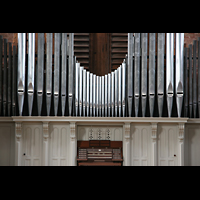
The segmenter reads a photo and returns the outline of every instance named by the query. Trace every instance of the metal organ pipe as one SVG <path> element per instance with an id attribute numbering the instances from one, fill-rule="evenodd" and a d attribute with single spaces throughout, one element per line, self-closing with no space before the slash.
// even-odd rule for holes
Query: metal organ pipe
<path id="1" fill-rule="evenodd" d="M 26 33 L 18 33 L 18 80 L 17 87 L 18 97 L 19 111 L 19 115 L 22 116 L 23 106 L 24 101 L 25 85 L 25 60 L 26 40 Z"/>
<path id="2" fill-rule="evenodd" d="M 167 44 L 166 61 L 166 88 L 167 102 L 168 112 L 168 116 L 171 117 L 172 107 L 173 103 L 174 89 L 174 33 L 167 33 Z"/>
<path id="3" fill-rule="evenodd" d="M 46 35 L 47 39 L 46 48 L 47 55 L 46 68 L 46 100 L 47 112 L 47 116 L 51 115 L 50 114 L 51 101 L 52 91 L 52 52 L 53 40 L 52 42 L 53 33 L 47 33 Z"/>
<path id="4" fill-rule="evenodd" d="M 67 81 L 66 83 L 67 77 L 67 33 L 62 33 L 62 66 L 61 71 L 62 75 L 61 78 L 61 90 L 62 100 L 61 98 L 62 102 L 62 116 L 64 116 L 65 111 L 66 99 L 66 95 Z"/>
<path id="5" fill-rule="evenodd" d="M 135 52 L 134 69 L 134 95 L 135 111 L 135 116 L 138 117 L 139 107 L 140 91 L 140 33 L 135 33 L 135 49 L 134 54 Z"/>
<path id="6" fill-rule="evenodd" d="M 149 86 L 148 84 L 149 88 L 149 98 L 150 112 L 150 116 L 153 117 L 154 106 L 155 98 L 155 77 L 156 79 L 155 74 L 155 33 L 150 33 L 149 36 Z"/>
<path id="7" fill-rule="evenodd" d="M 54 54 L 54 108 L 55 116 L 57 116 L 58 107 L 59 93 L 60 82 L 59 82 L 60 66 L 60 33 L 55 33 L 55 37 Z"/>
<path id="8" fill-rule="evenodd" d="M 128 33 L 128 53 L 120 66 L 111 72 L 103 76 L 99 76 L 88 71 L 77 61 L 74 55 L 74 33 L 69 33 L 69 44 L 68 46 L 67 33 L 56 33 L 53 40 L 53 33 L 46 33 L 46 77 L 44 77 L 44 61 L 45 57 L 44 40 L 44 33 L 38 33 L 38 53 L 36 71 L 35 71 L 35 33 L 28 33 L 28 62 L 27 73 L 25 75 L 25 65 L 26 33 L 18 33 L 18 60 L 17 89 L 19 108 L 19 115 L 22 115 L 24 101 L 25 87 L 25 76 L 27 75 L 27 88 L 29 115 L 32 115 L 34 90 L 36 85 L 37 97 L 37 107 L 39 117 L 42 113 L 43 93 L 45 88 L 47 115 L 49 117 L 51 108 L 53 109 L 56 117 L 61 106 L 62 117 L 68 109 L 69 116 L 92 117 L 131 117 L 132 113 L 132 105 L 134 104 L 135 118 L 141 113 L 144 118 L 148 110 L 146 106 L 149 98 L 149 105 L 150 117 L 154 116 L 155 96 L 157 92 L 157 104 L 159 117 L 163 116 L 164 92 L 166 88 L 166 95 L 168 115 L 171 118 L 173 101 L 176 99 L 178 117 L 181 117 L 182 113 L 183 98 L 185 99 L 184 104 L 184 116 L 186 117 L 188 111 L 190 118 L 193 112 L 196 118 L 197 106 L 198 102 L 200 108 L 200 86 L 197 90 L 196 61 L 196 49 L 197 41 L 195 41 L 193 46 L 194 56 L 192 64 L 192 45 L 189 46 L 189 72 L 187 76 L 187 49 L 184 50 L 184 33 L 176 33 L 176 44 L 174 48 L 174 33 L 158 33 L 157 42 L 156 41 L 156 33 L 145 33 Z M 6 84 L 4 83 L 12 78 L 8 76 L 10 68 L 8 67 L 8 74 L 5 68 L 2 89 L 0 96 L 1 104 L 3 99 L 3 115 L 5 115 L 5 111 L 11 103 L 10 90 L 5 90 Z M 165 36 L 166 34 L 166 82 L 165 84 L 164 70 Z M 53 45 L 54 41 L 54 73 L 52 71 Z M 200 56 L 200 38 L 198 44 L 198 56 Z M 157 49 L 157 66 L 155 66 L 156 60 L 156 44 L 158 44 Z M 51 106 L 52 90 L 54 102 Z M 8 109 L 8 115 L 15 112 Z M 176 53 L 174 69 L 174 49 Z M 149 50 L 149 64 L 147 53 Z M 198 82 L 200 82 L 200 75 L 198 76 Z M 34 83 L 35 75 L 36 77 L 36 84 Z M 10 64 L 10 55 L 8 64 Z M 54 82 L 52 89 L 52 80 Z M 45 84 L 42 82 L 46 79 Z M 198 69 L 200 74 L 200 67 Z M 199 58 L 198 63 L 200 64 Z"/>
<path id="9" fill-rule="evenodd" d="M 42 105 L 43 91 L 43 83 L 44 77 L 43 79 L 44 73 L 44 33 L 38 33 L 38 57 L 37 72 L 37 76 L 36 74 L 37 80 L 37 95 L 38 111 L 38 115 L 41 116 Z"/>
<path id="10" fill-rule="evenodd" d="M 176 93 L 176 99 L 177 103 L 178 117 L 181 117 L 182 104 L 183 100 L 183 84 L 184 64 L 183 66 L 184 58 L 184 33 L 176 33 L 176 85 L 175 89 Z"/>
<path id="11" fill-rule="evenodd" d="M 146 108 L 147 94 L 147 40 L 148 34 L 146 33 L 142 33 L 142 58 L 141 75 L 141 86 L 142 102 L 142 116 L 145 117 Z"/>

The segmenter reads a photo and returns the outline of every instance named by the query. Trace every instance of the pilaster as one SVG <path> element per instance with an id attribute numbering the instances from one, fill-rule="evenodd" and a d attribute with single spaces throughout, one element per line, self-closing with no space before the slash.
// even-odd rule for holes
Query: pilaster
<path id="1" fill-rule="evenodd" d="M 152 139 L 152 164 L 153 166 L 157 166 L 157 123 L 151 123 L 152 131 L 151 137 Z"/>
<path id="2" fill-rule="evenodd" d="M 49 143 L 48 145 L 49 141 L 48 143 L 49 133 L 49 122 L 43 122 L 43 161 L 42 159 L 43 163 L 42 165 L 44 166 L 48 166 L 48 147 Z"/>
<path id="3" fill-rule="evenodd" d="M 129 166 L 131 165 L 130 148 L 131 150 L 130 145 L 130 130 L 131 124 L 129 123 L 125 123 L 124 126 L 124 136 L 123 149 L 124 165 L 125 166 Z"/>
<path id="4" fill-rule="evenodd" d="M 185 124 L 183 123 L 179 123 L 178 126 L 178 130 L 179 128 L 178 133 L 178 144 L 179 142 L 178 146 L 179 156 L 178 165 L 180 166 L 184 166 L 184 142 L 185 128 Z"/>
<path id="5" fill-rule="evenodd" d="M 16 140 L 15 151 L 15 166 L 20 166 L 21 164 L 22 153 L 21 152 L 22 144 L 21 140 L 22 136 L 22 123 L 20 122 L 16 122 L 15 125 L 15 134 L 16 138 L 15 142 Z"/>
<path id="6" fill-rule="evenodd" d="M 70 166 L 76 166 L 77 148 L 77 136 L 76 131 L 77 133 L 76 128 L 76 122 L 70 122 L 70 156 L 71 154 L 70 161 Z"/>

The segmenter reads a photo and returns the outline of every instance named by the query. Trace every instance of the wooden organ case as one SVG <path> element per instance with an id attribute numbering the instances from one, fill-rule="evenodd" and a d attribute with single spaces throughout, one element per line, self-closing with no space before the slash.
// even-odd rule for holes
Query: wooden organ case
<path id="1" fill-rule="evenodd" d="M 123 162 L 122 145 L 122 141 L 99 140 L 91 140 L 89 141 L 78 141 L 77 144 L 77 166 L 122 166 Z"/>

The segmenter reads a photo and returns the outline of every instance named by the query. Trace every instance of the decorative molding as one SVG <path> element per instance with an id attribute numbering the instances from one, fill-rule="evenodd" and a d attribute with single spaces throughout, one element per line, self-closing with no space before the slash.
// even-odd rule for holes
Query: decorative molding
<path id="1" fill-rule="evenodd" d="M 22 122 L 16 122 L 15 124 L 15 128 L 16 140 L 19 141 L 20 141 L 20 140 L 22 136 Z"/>
<path id="2" fill-rule="evenodd" d="M 111 132 L 109 128 L 107 128 L 105 132 L 106 136 L 106 139 L 110 140 L 111 138 Z"/>
<path id="3" fill-rule="evenodd" d="M 129 139 L 130 139 L 130 123 L 125 123 L 124 128 L 125 128 L 125 132 L 124 136 L 126 140 Z"/>
<path id="4" fill-rule="evenodd" d="M 102 138 L 102 130 L 99 128 L 97 132 L 98 136 L 98 140 L 101 140 Z"/>
<path id="5" fill-rule="evenodd" d="M 49 122 L 43 122 L 43 137 L 46 142 L 49 137 Z"/>
<path id="6" fill-rule="evenodd" d="M 76 138 L 76 123 L 74 122 L 70 122 L 70 136 L 71 140 L 75 140 Z"/>
<path id="7" fill-rule="evenodd" d="M 184 138 L 184 136 L 185 124 L 183 123 L 179 123 L 178 128 L 179 128 L 178 135 L 179 142 L 183 142 Z"/>
<path id="8" fill-rule="evenodd" d="M 151 137 L 154 143 L 155 141 L 156 143 L 157 137 L 157 123 L 151 123 L 152 127 L 152 133 Z"/>

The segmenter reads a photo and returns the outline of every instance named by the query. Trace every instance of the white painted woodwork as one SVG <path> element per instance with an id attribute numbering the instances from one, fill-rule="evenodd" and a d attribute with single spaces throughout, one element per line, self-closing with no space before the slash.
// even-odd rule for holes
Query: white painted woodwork
<path id="1" fill-rule="evenodd" d="M 77 140 L 85 140 L 94 139 L 118 141 L 123 141 L 123 166 L 164 166 L 177 166 L 182 165 L 195 166 L 200 165 L 200 159 L 199 155 L 200 149 L 200 119 L 174 118 L 117 118 L 107 117 L 103 118 L 85 117 L 0 117 L 0 166 L 11 166 L 15 165 L 36 166 L 44 165 L 55 166 L 76 166 Z"/>
<path id="2" fill-rule="evenodd" d="M 22 138 L 22 161 L 21 165 L 24 166 L 41 166 L 42 164 L 42 143 L 43 139 L 42 134 L 42 125 L 40 122 L 39 124 L 33 123 L 27 123 L 23 125 Z"/>
<path id="3" fill-rule="evenodd" d="M 131 129 L 131 165 L 134 166 L 150 166 L 151 164 L 151 147 L 152 143 L 151 138 L 151 125 L 149 124 L 132 124 Z"/>
<path id="4" fill-rule="evenodd" d="M 164 124 L 160 125 L 159 123 L 158 128 L 158 166 L 177 166 L 178 164 L 178 157 L 181 155 L 178 155 L 178 127 L 177 125 L 169 124 L 168 125 Z"/>
<path id="5" fill-rule="evenodd" d="M 78 132 L 78 136 L 77 140 L 87 141 L 88 140 L 105 140 L 118 141 L 122 141 L 123 139 L 123 126 L 97 126 L 99 125 L 93 126 L 89 126 L 79 125 L 77 128 Z"/>
<path id="6" fill-rule="evenodd" d="M 67 125 L 64 123 L 56 124 L 50 123 L 49 126 L 49 165 L 52 166 L 65 166 L 69 165 L 69 159 L 70 151 L 69 153 L 70 147 L 70 140 L 69 125 Z"/>

